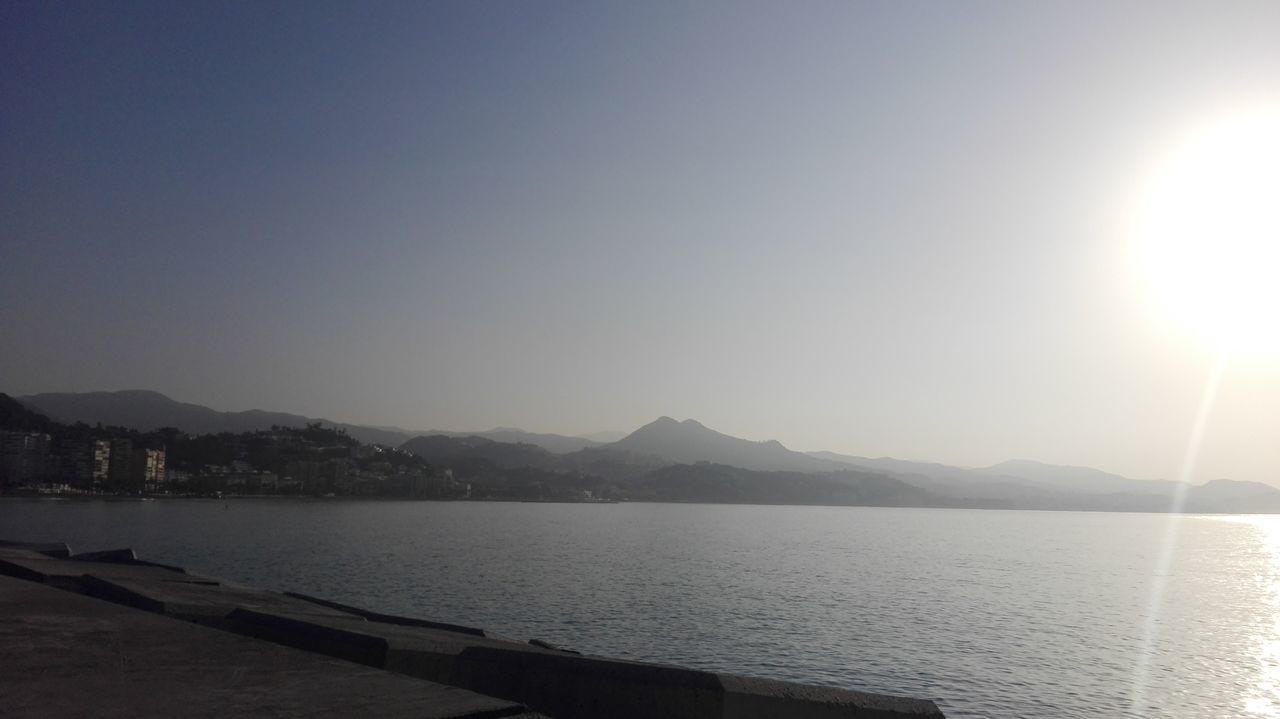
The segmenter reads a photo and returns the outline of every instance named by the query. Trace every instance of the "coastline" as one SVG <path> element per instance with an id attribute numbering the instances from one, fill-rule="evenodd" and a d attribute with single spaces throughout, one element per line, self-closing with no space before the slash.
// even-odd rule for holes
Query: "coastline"
<path id="1" fill-rule="evenodd" d="M 144 715 L 158 714 L 153 704 L 181 695 L 183 703 L 225 712 L 228 692 L 236 692 L 239 713 L 270 707 L 274 715 L 400 716 L 405 692 L 415 695 L 419 713 L 449 696 L 451 717 L 541 717 L 545 719 L 658 719 L 662 717 L 745 719 L 767 716 L 825 719 L 866 716 L 907 719 L 941 719 L 944 715 L 933 701 L 580 654 L 536 639 L 521 641 L 477 628 L 381 613 L 296 593 L 263 591 L 140 560 L 131 548 L 75 554 L 65 543 L 37 544 L 9 541 L 0 545 L 0 633 L 16 637 L 31 650 L 0 658 L 0 670 L 27 696 L 37 696 L 61 675 L 40 669 L 38 658 L 56 651 L 65 670 L 97 681 L 62 683 L 51 716 L 72 716 L 109 699 Z M 146 666 L 137 678 L 118 677 L 121 666 Z M 337 682 L 344 690 L 322 701 L 316 695 Z M 350 705 L 352 695 L 362 697 L 360 708 Z M 374 671 L 351 673 L 359 664 Z"/>

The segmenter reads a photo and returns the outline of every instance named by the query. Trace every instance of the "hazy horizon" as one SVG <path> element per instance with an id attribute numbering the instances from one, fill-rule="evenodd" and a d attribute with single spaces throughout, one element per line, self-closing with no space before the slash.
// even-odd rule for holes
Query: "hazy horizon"
<path id="1" fill-rule="evenodd" d="M 669 415 L 661 415 L 643 421 L 628 429 L 593 430 L 578 432 L 541 429 L 504 424 L 497 424 L 481 427 L 456 427 L 448 426 L 412 427 L 372 422 L 351 422 L 339 417 L 321 416 L 307 417 L 312 420 L 325 420 L 330 422 L 423 435 L 438 431 L 458 434 L 473 433 L 479 434 L 508 430 L 533 434 L 544 433 L 591 440 L 603 444 L 614 442 L 652 423 L 662 420 L 672 420 L 680 423 L 693 422 L 720 433 L 717 427 L 708 427 L 696 417 L 673 417 Z M 1043 462 L 1035 457 L 1007 457 L 982 465 L 967 465 L 945 462 L 929 457 L 894 457 L 867 455 L 866 459 L 890 459 L 939 464 L 977 470 L 989 469 L 1004 462 L 1030 461 L 1060 467 L 1097 470 L 1114 474 L 1121 474 L 1102 467 Z M 168 399 L 185 404 L 194 404 L 219 412 L 263 411 L 296 414 L 287 409 L 262 407 L 248 407 L 236 409 L 226 409 L 203 403 L 192 402 L 166 395 Z M 821 447 L 796 447 L 784 444 L 787 450 L 804 453 L 817 453 L 830 452 L 851 457 L 858 456 Z M 746 437 L 736 438 L 753 442 L 766 443 L 777 439 L 772 437 Z M 103 392 L 155 392 L 144 388 L 130 388 Z M 1128 477 L 1141 480 L 1164 480 L 1170 477 Z M 1198 484 L 1219 479 L 1235 479 L 1227 477 L 1215 477 L 1192 483 Z M 1265 482 L 1279 487 L 1280 482 Z M 54 391 L 50 394 L 65 394 Z"/>
<path id="2" fill-rule="evenodd" d="M 1155 303 L 1134 260 L 1135 220 L 1152 176 L 1187 138 L 1226 115 L 1280 107 L 1280 4 L 744 4 L 392 3 L 375 8 L 324 2 L 277 6 L 66 3 L 2 6 L 0 14 L 0 338 L 0 390 L 13 395 L 145 388 L 220 410 L 268 409 L 356 424 L 467 430 L 501 426 L 567 434 L 630 430 L 664 415 L 787 447 L 981 467 L 1018 457 L 1144 478 L 1178 478 L 1219 347 Z M 1205 423 L 1193 482 L 1224 478 L 1280 483 L 1280 353 L 1231 353 Z M 1273 333 L 1265 311 L 1255 334 Z"/>

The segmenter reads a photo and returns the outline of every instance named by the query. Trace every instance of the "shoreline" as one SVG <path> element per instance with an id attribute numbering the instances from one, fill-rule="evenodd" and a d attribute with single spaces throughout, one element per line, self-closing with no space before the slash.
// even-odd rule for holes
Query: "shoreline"
<path id="1" fill-rule="evenodd" d="M 679 501 L 647 499 L 589 500 L 538 500 L 507 498 L 420 498 L 342 495 L 332 496 L 297 495 L 230 495 L 219 497 L 188 495 L 148 495 L 133 497 L 99 494 L 0 494 L 0 502 L 79 502 L 98 501 L 106 503 L 130 503 L 183 500 L 212 502 L 242 500 L 281 500 L 315 502 L 442 503 L 557 504 L 613 505 L 622 504 L 687 505 L 759 507 L 799 507 L 845 509 L 882 509 L 942 511 L 1027 512 L 1089 514 L 1179 515 L 1187 517 L 1280 516 L 1280 512 L 1182 511 L 1127 509 L 1084 509 L 1041 507 L 937 506 L 922 505 L 779 503 L 708 501 Z"/>
<path id="2" fill-rule="evenodd" d="M 226 714 L 227 693 L 254 684 L 252 693 L 239 695 L 239 713 L 256 708 L 272 710 L 282 716 L 432 716 L 481 719 L 520 717 L 547 719 L 658 719 L 666 717 L 749 719 L 770 716 L 822 719 L 865 716 L 940 719 L 945 716 L 933 700 L 753 677 L 582 653 L 536 639 L 515 639 L 480 628 L 387 614 L 298 593 L 267 591 L 188 573 L 182 567 L 149 563 L 127 548 L 75 554 L 65 543 L 0 542 L 0 631 L 31 650 L 0 658 L 0 671 L 31 698 L 57 684 L 58 716 L 81 715 L 106 696 L 144 716 L 176 714 L 156 709 L 180 694 L 182 703 L 210 708 L 199 716 Z M 373 704 L 397 704 L 406 693 L 454 696 L 450 712 L 422 712 L 432 699 L 416 698 L 412 714 L 398 714 Z M 56 653 L 68 676 L 88 677 L 88 681 L 64 681 L 63 673 L 50 673 L 44 657 Z M 335 680 L 346 685 L 336 696 L 318 699 L 317 692 Z M 142 675 L 122 682 L 121 665 L 148 667 Z M 362 697 L 356 706 L 338 708 L 333 702 L 356 695 Z"/>

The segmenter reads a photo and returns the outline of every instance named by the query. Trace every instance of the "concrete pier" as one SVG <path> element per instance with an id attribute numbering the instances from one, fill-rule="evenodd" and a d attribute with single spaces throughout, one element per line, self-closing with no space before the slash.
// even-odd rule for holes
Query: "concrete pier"
<path id="1" fill-rule="evenodd" d="M 16 718 L 143 717 L 268 717 L 373 716 L 400 719 L 481 719 L 536 716 L 517 703 L 262 642 L 93 599 L 23 580 L 0 578 L 0 715 Z"/>
<path id="2" fill-rule="evenodd" d="M 312 711 L 330 716 L 527 716 L 530 711 L 558 719 L 754 719 L 762 717 L 896 719 L 935 719 L 943 716 L 933 702 L 591 656 L 509 639 L 475 628 L 390 615 L 308 597 L 261 591 L 142 562 L 128 549 L 58 560 L 33 548 L 0 545 L 0 574 L 15 577 L 0 584 L 0 673 L 22 679 L 0 689 L 1 711 L 11 716 L 73 716 L 73 706 L 92 707 L 95 691 L 135 709 L 119 716 L 165 714 L 203 716 L 199 711 L 167 711 L 163 692 L 184 685 L 186 675 L 200 675 L 194 696 L 206 695 L 212 717 L 215 703 L 236 694 L 233 714 L 253 715 L 252 706 L 291 707 L 283 716 L 305 716 Z M 83 691 L 57 694 L 55 684 L 93 676 Z M 60 654 L 74 671 L 53 671 Z M 11 714 L 4 709 L 23 706 L 27 713 Z M 314 692 L 307 684 L 324 685 L 325 691 Z M 381 698 L 387 706 L 367 704 Z"/>

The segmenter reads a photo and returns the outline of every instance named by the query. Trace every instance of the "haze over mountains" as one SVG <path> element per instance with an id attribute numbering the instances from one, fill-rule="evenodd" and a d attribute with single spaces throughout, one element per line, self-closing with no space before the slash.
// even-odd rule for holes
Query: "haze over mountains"
<path id="1" fill-rule="evenodd" d="M 572 451 L 597 444 L 589 439 L 542 433 L 526 433 L 519 429 L 501 428 L 477 432 L 465 432 L 430 430 L 414 431 L 396 427 L 357 425 L 287 413 L 258 410 L 236 411 L 219 411 L 200 405 L 176 401 L 159 392 L 147 390 L 124 390 L 76 393 L 45 393 L 16 397 L 19 401 L 57 421 L 113 425 L 148 431 L 164 427 L 175 427 L 190 433 L 246 432 L 269 429 L 272 425 L 301 427 L 311 421 L 346 430 L 349 435 L 362 442 L 396 446 L 416 436 L 435 434 L 451 436 L 479 436 L 505 442 L 532 442 L 556 452 Z"/>
<path id="2" fill-rule="evenodd" d="M 734 437 L 717 432 L 692 419 L 680 422 L 664 416 L 640 428 L 611 446 L 615 448 L 662 457 L 678 463 L 690 464 L 702 461 L 717 463 L 762 471 L 831 471 L 847 468 L 847 463 L 835 462 L 792 451 L 775 440 L 755 442 Z"/>
<path id="3" fill-rule="evenodd" d="M 680 421 L 664 416 L 613 442 L 504 428 L 480 432 L 434 431 L 414 432 L 394 427 L 369 427 L 268 411 L 221 412 L 195 404 L 178 402 L 156 392 L 136 390 L 119 392 L 47 393 L 16 398 L 25 405 L 58 421 L 124 426 L 144 431 L 173 426 L 190 433 L 243 432 L 316 422 L 342 429 L 358 441 L 402 448 L 434 464 L 464 467 L 473 472 L 536 472 L 538 481 L 557 481 L 557 476 L 592 477 L 625 484 L 625 495 L 637 499 L 824 504 L 869 504 L 903 506 L 957 506 L 1089 510 L 1168 511 L 1181 488 L 1186 512 L 1280 512 L 1280 490 L 1265 484 L 1219 480 L 1188 488 L 1168 480 L 1137 480 L 1084 467 L 1050 465 L 1027 460 L 1012 460 L 984 468 L 963 468 L 934 463 L 791 450 L 776 441 L 752 441 L 720 433 L 692 419 Z"/>

